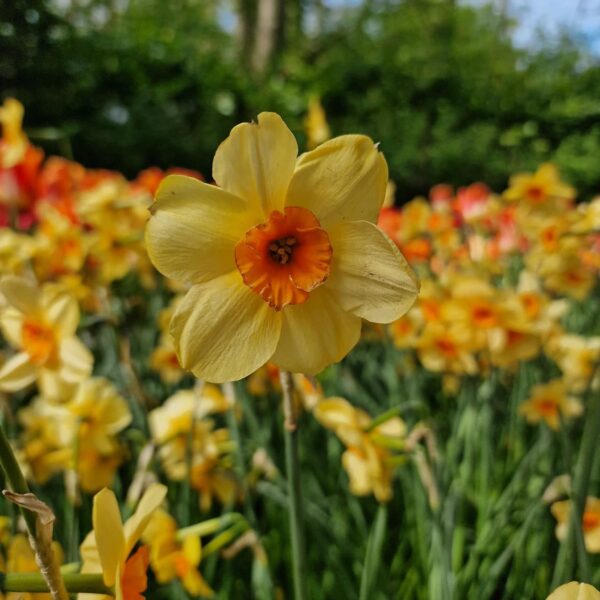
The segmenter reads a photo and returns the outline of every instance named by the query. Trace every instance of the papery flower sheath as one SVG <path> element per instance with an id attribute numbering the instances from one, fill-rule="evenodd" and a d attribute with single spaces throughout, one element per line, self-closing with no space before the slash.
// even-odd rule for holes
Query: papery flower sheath
<path id="1" fill-rule="evenodd" d="M 387 324 L 403 315 L 415 301 L 419 286 L 417 278 L 398 249 L 375 224 L 384 199 L 388 175 L 386 160 L 371 139 L 362 135 L 341 135 L 298 157 L 296 140 L 281 118 L 275 113 L 260 113 L 257 123 L 238 124 L 216 151 L 212 172 L 218 187 L 181 175 L 168 176 L 159 187 L 146 231 L 147 250 L 154 265 L 163 275 L 191 286 L 172 317 L 170 329 L 181 364 L 198 377 L 215 383 L 243 378 L 270 360 L 284 370 L 314 374 L 343 358 L 359 340 L 362 319 Z"/>

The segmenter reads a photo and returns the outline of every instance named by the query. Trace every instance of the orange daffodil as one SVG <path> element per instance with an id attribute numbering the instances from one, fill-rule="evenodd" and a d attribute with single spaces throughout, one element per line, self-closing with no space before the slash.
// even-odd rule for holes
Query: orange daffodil
<path id="1" fill-rule="evenodd" d="M 160 484 L 153 484 L 144 493 L 134 514 L 123 524 L 121 519 L 118 502 L 113 492 L 105 487 L 94 497 L 93 512 L 93 531 L 88 534 L 81 547 L 83 562 L 82 573 L 102 573 L 105 586 L 114 587 L 116 600 L 143 600 L 143 593 L 147 586 L 146 572 L 149 562 L 149 552 L 147 546 L 142 546 L 130 556 L 132 551 L 144 532 L 153 515 L 166 496 L 167 488 Z M 97 595 L 79 594 L 79 600 L 93 600 Z"/>
<path id="2" fill-rule="evenodd" d="M 217 150 L 213 164 L 213 175 L 219 188 L 178 174 L 166 178 L 159 188 L 146 231 L 146 245 L 153 264 L 166 276 L 192 285 L 174 313 L 171 328 L 180 362 L 198 377 L 215 383 L 243 378 L 270 360 L 284 370 L 314 374 L 344 357 L 359 340 L 362 318 L 376 322 L 390 322 L 402 316 L 412 305 L 420 288 L 416 277 L 396 247 L 374 224 L 385 195 L 388 171 L 384 157 L 368 137 L 357 135 L 340 136 L 297 158 L 297 142 L 281 118 L 273 113 L 260 113 L 257 123 L 238 124 Z"/>

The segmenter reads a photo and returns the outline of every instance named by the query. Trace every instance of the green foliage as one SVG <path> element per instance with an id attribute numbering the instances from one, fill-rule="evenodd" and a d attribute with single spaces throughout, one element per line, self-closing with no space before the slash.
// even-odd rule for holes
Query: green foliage
<path id="1" fill-rule="evenodd" d="M 597 191 L 600 175 L 597 157 L 600 146 L 600 68 L 597 62 L 566 39 L 532 53 L 515 49 L 510 38 L 511 23 L 488 7 L 474 8 L 434 0 L 379 1 L 327 10 L 314 3 L 290 3 L 287 12 L 287 43 L 271 62 L 271 69 L 264 75 L 253 74 L 236 38 L 225 30 L 222 23 L 234 23 L 233 7 L 223 13 L 218 3 L 184 0 L 166 3 L 155 0 L 132 0 L 123 7 L 101 0 L 72 5 L 67 14 L 60 14 L 49 0 L 17 1 L 0 6 L 0 87 L 5 95 L 18 96 L 27 106 L 27 126 L 51 152 L 70 153 L 84 165 L 118 169 L 130 176 L 149 165 L 194 167 L 209 176 L 214 149 L 236 122 L 253 118 L 257 112 L 267 109 L 279 111 L 299 134 L 309 94 L 321 94 L 334 134 L 362 131 L 381 142 L 403 201 L 443 180 L 460 186 L 479 179 L 500 188 L 510 173 L 531 168 L 546 160 L 556 161 L 585 197 Z M 42 135 L 47 126 L 58 128 L 59 136 Z M 254 4 L 241 2 L 240 14 Z M 305 25 L 317 19 L 318 28 Z"/>

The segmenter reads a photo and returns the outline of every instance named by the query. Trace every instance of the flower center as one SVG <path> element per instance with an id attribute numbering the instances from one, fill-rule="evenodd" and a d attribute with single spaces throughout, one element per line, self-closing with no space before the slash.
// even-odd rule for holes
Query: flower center
<path id="1" fill-rule="evenodd" d="M 51 362 L 56 358 L 56 341 L 54 332 L 52 328 L 37 319 L 26 318 L 23 323 L 21 332 L 23 349 L 29 354 L 31 360 L 34 364 L 41 365 Z"/>
<path id="2" fill-rule="evenodd" d="M 297 239 L 292 236 L 287 237 L 276 240 L 269 245 L 269 253 L 272 259 L 276 262 L 283 265 L 287 264 L 292 258 L 294 246 L 297 244 Z"/>
<path id="3" fill-rule="evenodd" d="M 553 416 L 558 414 L 558 406 L 555 400 L 551 398 L 539 398 L 536 402 L 536 406 L 539 413 L 545 416 Z"/>
<path id="4" fill-rule="evenodd" d="M 599 527 L 600 525 L 600 515 L 598 512 L 586 511 L 583 513 L 582 526 L 584 532 L 588 532 Z"/>
<path id="5" fill-rule="evenodd" d="M 305 303 L 310 292 L 323 283 L 329 275 L 332 256 L 332 249 L 328 235 L 312 212 L 302 207 L 285 207 L 284 212 L 272 211 L 266 222 L 249 229 L 235 247 L 235 256 L 236 264 L 245 284 L 254 292 L 258 294 L 275 310 L 280 310 L 288 305 Z"/>

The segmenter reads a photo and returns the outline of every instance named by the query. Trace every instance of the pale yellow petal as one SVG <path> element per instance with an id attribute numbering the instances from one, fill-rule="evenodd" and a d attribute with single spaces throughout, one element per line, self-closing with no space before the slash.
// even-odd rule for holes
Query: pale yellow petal
<path id="1" fill-rule="evenodd" d="M 23 389 L 35 381 L 38 371 L 36 367 L 31 362 L 28 353 L 19 353 L 8 359 L 0 368 L 0 391 L 13 392 Z"/>
<path id="2" fill-rule="evenodd" d="M 355 345 L 360 337 L 361 319 L 341 309 L 327 290 L 323 286 L 312 292 L 305 304 L 287 306 L 283 311 L 283 325 L 279 342 L 271 361 L 281 368 L 288 371 L 309 374 L 317 374 L 328 365 L 340 361 Z"/>
<path id="3" fill-rule="evenodd" d="M 419 282 L 414 272 L 396 246 L 373 224 L 366 221 L 338 223 L 328 231 L 333 249 L 333 259 L 331 273 L 326 285 L 342 308 L 372 322 L 381 323 L 388 323 L 398 319 L 407 312 L 414 303 L 419 290 Z"/>
<path id="4" fill-rule="evenodd" d="M 266 216 L 273 210 L 279 210 L 283 208 L 287 189 L 294 170 L 298 150 L 296 140 L 279 115 L 263 111 L 258 117 L 257 123 L 242 123 L 233 128 L 229 136 L 218 148 L 213 161 L 213 176 L 218 185 L 227 191 L 247 201 Z"/>
<path id="5" fill-rule="evenodd" d="M 41 298 L 41 306 L 49 322 L 55 326 L 61 336 L 68 337 L 74 335 L 79 324 L 80 315 L 79 308 L 76 298 L 64 286 L 57 284 L 50 284 L 43 287 Z"/>
<path id="6" fill-rule="evenodd" d="M 21 348 L 22 340 L 22 328 L 24 317 L 22 312 L 11 306 L 9 306 L 0 313 L 0 327 L 5 338 L 12 347 Z"/>
<path id="7" fill-rule="evenodd" d="M 321 401 L 314 408 L 313 413 L 317 420 L 324 426 L 335 431 L 339 426 L 357 427 L 357 417 L 355 408 L 345 399 L 337 397 L 332 397 Z"/>
<path id="8" fill-rule="evenodd" d="M 93 524 L 99 558 L 102 567 L 104 583 L 108 586 L 113 586 L 117 579 L 117 573 L 119 565 L 126 560 L 124 532 L 118 503 L 114 494 L 111 490 L 105 488 L 95 495 L 93 505 Z"/>
<path id="9" fill-rule="evenodd" d="M 240 275 L 237 271 L 205 283 L 195 285 L 191 288 L 178 306 L 171 322 L 171 330 L 180 362 L 184 368 L 190 370 L 200 379 L 215 383 L 239 379 L 253 372 L 268 361 L 275 350 L 281 329 L 281 313 L 276 312 L 257 294 L 244 285 Z"/>
<path id="10" fill-rule="evenodd" d="M 147 251 L 155 267 L 164 275 L 175 280 L 193 283 L 209 280 L 235 269 L 234 246 L 244 236 L 245 232 L 262 220 L 262 214 L 250 211 L 246 202 L 219 188 L 182 175 L 171 175 L 162 182 L 157 192 L 156 199 L 150 210 L 152 215 L 147 224 L 145 236 Z"/>
<path id="11" fill-rule="evenodd" d="M 65 402 L 70 400 L 73 396 L 79 384 L 76 382 L 67 382 L 60 376 L 60 371 L 43 368 L 39 370 L 38 381 L 38 386 L 43 395 L 49 400 L 56 402 Z"/>
<path id="12" fill-rule="evenodd" d="M 69 383 L 75 383 L 83 380 L 91 374 L 93 363 L 93 357 L 91 353 L 88 349 L 78 338 L 73 336 L 62 341 L 59 348 L 59 357 L 61 365 L 59 373 L 60 377 Z"/>
<path id="13" fill-rule="evenodd" d="M 339 221 L 354 221 L 363 220 L 375 222 L 384 200 L 388 178 L 388 169 L 385 159 L 371 139 L 361 135 L 347 135 L 335 138 L 300 156 L 288 190 L 285 206 L 301 206 L 313 212 L 319 220 L 322 226 L 327 227 Z"/>
<path id="14" fill-rule="evenodd" d="M 39 304 L 39 291 L 36 285 L 29 280 L 22 277 L 9 275 L 4 277 L 0 281 L 0 292 L 5 298 L 9 304 L 25 314 L 31 314 L 37 311 Z"/>
<path id="15" fill-rule="evenodd" d="M 125 544 L 125 556 L 128 556 L 135 545 L 141 537 L 155 510 L 157 510 L 163 501 L 167 493 L 167 487 L 161 484 L 155 483 L 146 490 L 139 503 L 134 514 L 127 521 L 124 526 Z"/>
<path id="16" fill-rule="evenodd" d="M 348 475 L 350 480 L 350 490 L 354 495 L 363 496 L 369 494 L 372 489 L 369 473 L 368 464 L 364 457 L 359 453 L 352 450 L 346 450 L 342 456 L 342 464 Z"/>
<path id="17" fill-rule="evenodd" d="M 600 600 L 600 592 L 591 585 L 577 582 L 571 582 L 561 586 L 548 596 L 546 600 Z"/>

